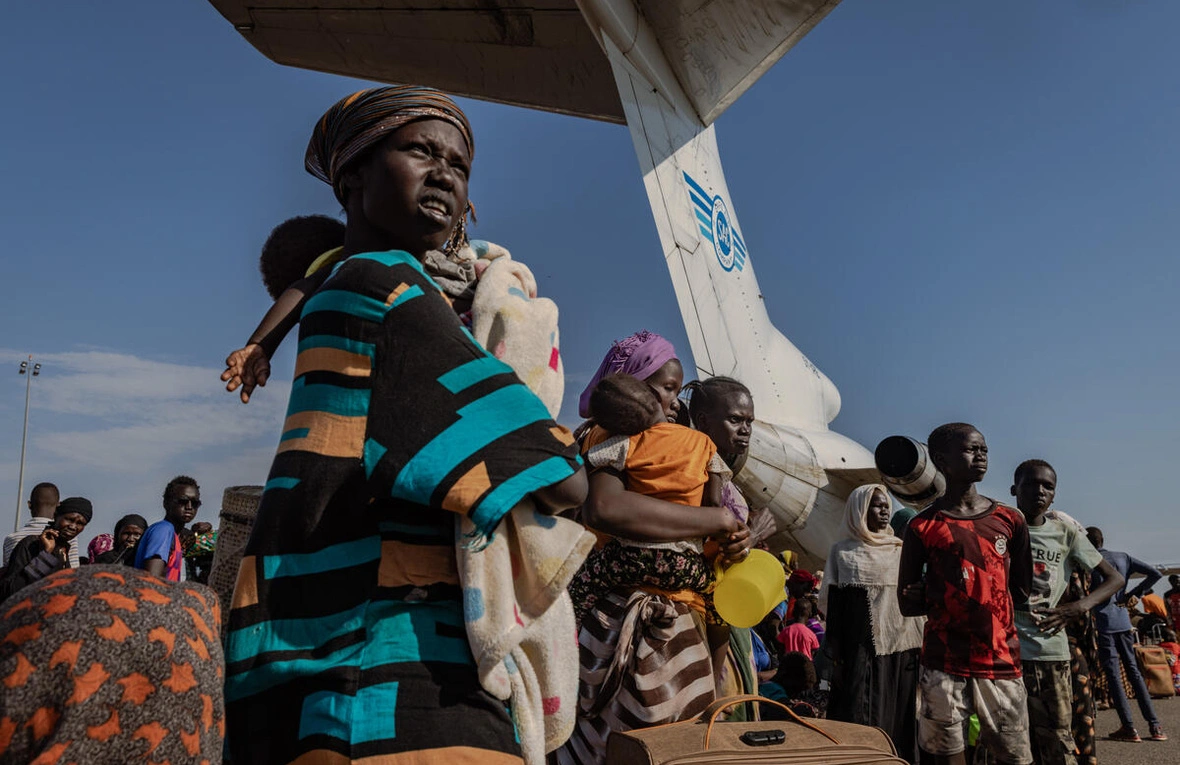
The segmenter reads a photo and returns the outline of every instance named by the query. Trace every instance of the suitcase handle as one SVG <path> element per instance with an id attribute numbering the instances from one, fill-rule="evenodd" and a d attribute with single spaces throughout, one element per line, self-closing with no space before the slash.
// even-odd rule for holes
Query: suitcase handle
<path id="1" fill-rule="evenodd" d="M 715 701 L 701 713 L 699 720 L 703 722 L 707 721 L 708 727 L 706 731 L 703 745 L 704 751 L 709 749 L 711 734 L 720 714 L 726 710 L 741 703 L 751 702 L 761 704 L 768 704 L 784 710 L 792 721 L 822 735 L 835 744 L 840 746 L 841 742 L 822 729 L 806 721 L 797 715 L 788 707 L 780 702 L 756 695 L 737 695 Z"/>

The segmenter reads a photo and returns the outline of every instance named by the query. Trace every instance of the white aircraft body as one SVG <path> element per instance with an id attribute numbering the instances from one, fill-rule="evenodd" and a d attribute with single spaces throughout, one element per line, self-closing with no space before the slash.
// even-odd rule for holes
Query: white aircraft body
<path id="1" fill-rule="evenodd" d="M 628 124 L 699 377 L 734 376 L 751 388 L 757 416 L 747 461 L 735 480 L 755 508 L 769 508 L 778 526 L 770 546 L 798 550 L 805 566 L 821 566 L 831 544 L 842 536 L 843 505 L 850 491 L 861 483 L 881 480 L 872 452 L 828 428 L 841 406 L 835 385 L 771 323 L 724 176 L 712 122 L 837 4 L 838 0 L 558 0 L 336 0 L 330 9 L 306 0 L 210 0 L 266 56 L 281 63 L 381 81 L 428 84 L 460 95 Z"/>

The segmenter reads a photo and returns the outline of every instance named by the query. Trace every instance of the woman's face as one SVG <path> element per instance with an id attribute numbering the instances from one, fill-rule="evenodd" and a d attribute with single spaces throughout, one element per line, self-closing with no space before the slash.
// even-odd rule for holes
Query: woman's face
<path id="1" fill-rule="evenodd" d="M 683 384 L 683 371 L 680 362 L 674 358 L 666 363 L 644 381 L 656 392 L 668 422 L 676 422 L 676 416 L 680 407 L 679 394 Z"/>
<path id="2" fill-rule="evenodd" d="M 865 519 L 868 530 L 873 533 L 879 533 L 887 529 L 892 512 L 889 500 L 879 490 L 874 492 Z"/>
<path id="3" fill-rule="evenodd" d="M 376 146 L 343 181 L 347 190 L 350 229 L 358 215 L 363 218 L 367 235 L 378 241 L 364 243 L 370 247 L 405 250 L 418 257 L 429 250 L 441 249 L 466 211 L 471 160 L 463 134 L 450 121 L 427 119 L 410 123 L 396 130 Z"/>
<path id="4" fill-rule="evenodd" d="M 754 417 L 754 408 L 752 397 L 746 391 L 733 391 L 718 401 L 712 411 L 704 414 L 699 429 L 711 438 L 720 453 L 728 458 L 740 456 L 748 450 Z"/>
<path id="5" fill-rule="evenodd" d="M 129 523 L 121 527 L 117 541 L 118 549 L 122 549 L 127 548 L 137 543 L 144 533 L 144 529 L 138 525 Z"/>
<path id="6" fill-rule="evenodd" d="M 78 536 L 88 523 L 86 517 L 79 513 L 75 512 L 59 513 L 55 518 L 54 525 L 58 532 L 58 541 L 65 543 L 70 541 Z"/>

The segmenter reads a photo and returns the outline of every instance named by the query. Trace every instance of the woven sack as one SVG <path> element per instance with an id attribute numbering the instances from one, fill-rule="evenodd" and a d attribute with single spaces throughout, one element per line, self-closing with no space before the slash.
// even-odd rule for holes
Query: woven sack
<path id="1" fill-rule="evenodd" d="M 263 491 L 263 486 L 237 486 L 224 489 L 216 546 L 208 585 L 218 593 L 223 614 L 222 625 L 226 624 L 240 562 L 249 538 Z"/>

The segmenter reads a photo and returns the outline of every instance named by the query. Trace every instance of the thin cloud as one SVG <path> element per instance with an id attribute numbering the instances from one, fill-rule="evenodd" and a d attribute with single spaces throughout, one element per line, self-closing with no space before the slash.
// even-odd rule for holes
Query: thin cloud
<path id="1" fill-rule="evenodd" d="M 39 461 L 95 468 L 131 475 L 149 473 L 180 461 L 187 455 L 196 461 L 207 449 L 229 454 L 238 449 L 276 442 L 290 383 L 274 381 L 245 407 L 220 384 L 218 369 L 148 359 L 129 354 L 96 350 L 40 355 L 36 359 L 46 367 L 32 403 L 38 425 L 29 443 L 42 453 Z M 8 350 L 0 350 L 0 358 L 21 355 Z"/>
<path id="2" fill-rule="evenodd" d="M 97 534 L 111 531 L 116 520 L 126 512 L 138 512 L 153 520 L 162 517 L 161 493 L 168 480 L 178 474 L 193 475 L 201 485 L 205 505 L 198 517 L 216 524 L 221 495 L 226 486 L 264 483 L 279 438 L 290 382 L 274 379 L 245 407 L 218 381 L 221 369 L 153 359 L 106 349 L 84 349 L 36 356 L 45 367 L 34 385 L 23 496 L 36 481 L 54 481 L 66 496 L 82 495 L 94 501 L 95 517 L 83 536 L 84 543 Z M 17 437 L 4 440 L 0 465 L 0 530 L 12 525 L 12 501 L 16 499 L 20 429 L 23 412 L 24 381 L 12 380 L 0 413 L 0 426 Z M 0 369 L 26 358 L 24 353 L 0 348 Z M 17 505 L 23 521 L 27 516 L 22 499 Z"/>

